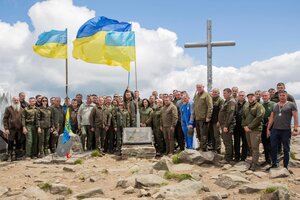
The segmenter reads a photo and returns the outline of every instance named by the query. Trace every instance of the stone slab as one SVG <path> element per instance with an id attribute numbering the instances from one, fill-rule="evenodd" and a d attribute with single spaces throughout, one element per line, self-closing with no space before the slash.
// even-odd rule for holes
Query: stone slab
<path id="1" fill-rule="evenodd" d="M 134 127 L 130 127 L 128 128 L 124 128 L 123 133 L 123 144 L 152 144 L 153 142 L 152 129 L 149 127 L 142 127 L 138 128 Z"/>

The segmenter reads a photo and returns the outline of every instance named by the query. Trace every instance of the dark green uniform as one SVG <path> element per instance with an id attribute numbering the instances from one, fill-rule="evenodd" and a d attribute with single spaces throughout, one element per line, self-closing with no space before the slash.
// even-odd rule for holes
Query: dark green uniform
<path id="1" fill-rule="evenodd" d="M 161 113 L 162 109 L 161 107 L 159 108 L 154 109 L 150 116 L 150 117 L 146 122 L 147 125 L 152 127 L 153 132 L 154 136 L 155 147 L 156 149 L 157 154 L 163 154 L 165 151 L 165 144 L 164 140 L 163 133 L 160 129 L 161 125 Z"/>
<path id="2" fill-rule="evenodd" d="M 209 122 L 205 121 L 207 120 L 211 120 L 212 113 L 213 109 L 212 99 L 210 95 L 206 92 L 205 91 L 201 94 L 197 93 L 194 97 L 194 110 L 196 122 L 196 127 L 197 137 L 200 142 L 200 149 L 204 151 L 207 151 L 208 136 L 209 127 Z"/>
<path id="3" fill-rule="evenodd" d="M 212 146 L 213 150 L 219 153 L 220 153 L 221 148 L 221 144 L 220 131 L 218 127 L 217 126 L 219 112 L 222 107 L 224 103 L 224 100 L 220 97 L 219 96 L 217 97 L 212 98 L 213 104 L 212 118 L 211 121 L 209 130 L 210 134 L 210 137 L 212 141 Z"/>
<path id="4" fill-rule="evenodd" d="M 271 164 L 271 146 L 270 139 L 271 138 L 267 137 L 267 129 L 269 118 L 273 109 L 275 105 L 275 102 L 271 101 L 267 101 L 269 102 L 263 102 L 263 104 L 262 104 L 265 110 L 265 113 L 263 119 L 262 137 L 262 142 L 264 149 L 265 161 L 267 164 Z"/>
<path id="5" fill-rule="evenodd" d="M 108 112 L 105 108 L 104 106 L 97 106 L 92 109 L 90 115 L 90 124 L 91 128 L 94 128 L 94 134 L 88 139 L 91 140 L 87 143 L 92 144 L 94 143 L 95 140 L 95 147 L 93 148 L 101 149 L 103 152 L 104 148 L 104 142 L 106 139 L 106 130 L 108 127 Z"/>
<path id="6" fill-rule="evenodd" d="M 32 157 L 37 156 L 38 151 L 37 142 L 37 136 L 36 127 L 37 123 L 36 116 L 37 111 L 34 105 L 32 108 L 30 105 L 29 107 L 25 108 L 22 113 L 22 126 L 26 128 L 27 129 L 26 138 L 26 156 L 28 157 Z"/>
<path id="7" fill-rule="evenodd" d="M 111 106 L 105 106 L 106 111 L 107 109 L 108 119 L 108 129 L 106 133 L 106 138 L 104 146 L 104 151 L 106 152 L 113 153 L 115 138 L 115 129 L 117 128 L 116 117 L 116 109 L 114 106 L 110 105 Z"/>
<path id="8" fill-rule="evenodd" d="M 153 109 L 149 107 L 148 108 L 142 107 L 141 108 L 139 111 L 140 113 L 140 123 L 142 124 L 146 124 L 146 122 L 150 117 L 150 116 L 153 111 Z"/>
<path id="9" fill-rule="evenodd" d="M 166 147 L 166 153 L 169 154 L 173 154 L 174 152 L 175 147 L 174 136 L 174 132 L 178 119 L 178 114 L 176 106 L 172 103 L 168 104 L 170 105 L 164 105 L 161 111 L 161 125 L 163 129 L 164 141 L 165 139 Z"/>
<path id="10" fill-rule="evenodd" d="M 116 114 L 117 131 L 116 134 L 116 151 L 119 155 L 121 153 L 122 139 L 123 128 L 130 127 L 130 117 L 129 112 L 125 109 L 119 109 L 119 108 L 115 110 L 117 111 Z"/>
<path id="11" fill-rule="evenodd" d="M 136 127 L 136 110 L 135 101 L 131 100 L 125 100 L 124 103 L 124 108 L 127 109 L 128 113 L 129 111 L 130 117 L 130 127 Z"/>
<path id="12" fill-rule="evenodd" d="M 250 104 L 250 102 L 244 109 L 244 111 L 242 123 L 242 127 L 248 126 L 247 127 L 252 130 L 251 131 L 245 133 L 247 138 L 248 146 L 251 150 L 252 156 L 252 164 L 254 165 L 258 165 L 259 153 L 259 145 L 261 140 L 262 122 L 265 110 L 263 106 L 255 100 L 254 102 Z"/>
<path id="13" fill-rule="evenodd" d="M 53 120 L 52 109 L 49 107 L 41 107 L 37 109 L 37 127 L 41 129 L 41 133 L 38 133 L 38 149 L 39 157 L 43 157 L 43 156 L 48 154 L 49 143 L 50 135 L 50 130 L 53 126 Z"/>
<path id="14" fill-rule="evenodd" d="M 236 123 L 235 119 L 236 109 L 236 102 L 234 98 L 232 96 L 230 99 L 225 101 L 219 113 L 219 121 L 222 133 L 222 137 L 225 148 L 225 160 L 229 162 L 230 161 L 233 159 L 233 143 L 232 136 L 234 128 Z M 228 130 L 229 131 L 225 133 L 224 130 L 225 126 Z"/>
<path id="15" fill-rule="evenodd" d="M 59 135 L 63 133 L 64 129 L 64 113 L 63 108 L 60 104 L 59 106 L 54 105 L 52 106 L 51 106 L 53 118 L 53 124 L 54 130 L 50 135 L 50 149 L 52 153 L 55 152 L 59 136 Z"/>

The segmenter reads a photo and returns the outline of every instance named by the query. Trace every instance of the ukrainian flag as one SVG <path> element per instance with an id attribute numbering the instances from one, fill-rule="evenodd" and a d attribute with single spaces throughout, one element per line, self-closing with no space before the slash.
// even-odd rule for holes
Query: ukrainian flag
<path id="1" fill-rule="evenodd" d="M 65 120 L 65 124 L 63 136 L 63 144 L 65 144 L 70 138 L 70 133 L 72 133 L 72 129 L 70 121 L 70 115 L 69 108 L 66 109 Z"/>
<path id="2" fill-rule="evenodd" d="M 112 66 L 121 66 L 128 71 L 130 71 L 130 62 L 135 60 L 135 34 L 131 31 L 132 25 L 127 22 L 121 22 L 101 16 L 102 17 L 96 17 L 89 20 L 79 28 L 76 39 L 73 42 L 73 51 L 72 53 L 74 58 L 83 60 L 87 62 L 92 63 L 104 64 Z"/>
<path id="3" fill-rule="evenodd" d="M 67 30 L 64 31 L 52 30 L 51 31 L 42 33 L 43 34 L 39 35 L 38 40 L 34 46 L 33 47 L 34 52 L 35 52 L 40 55 L 49 58 L 61 58 L 66 59 L 67 57 Z"/>

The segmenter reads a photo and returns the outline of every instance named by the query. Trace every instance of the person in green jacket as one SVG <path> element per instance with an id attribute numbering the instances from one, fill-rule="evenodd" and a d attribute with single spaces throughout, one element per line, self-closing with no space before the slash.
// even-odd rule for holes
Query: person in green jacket
<path id="1" fill-rule="evenodd" d="M 268 91 L 264 91 L 262 94 L 262 98 L 263 102 L 262 104 L 265 110 L 265 113 L 263 119 L 263 124 L 262 133 L 261 137 L 264 150 L 265 160 L 265 162 L 261 165 L 264 166 L 268 164 L 271 164 L 271 146 L 270 139 L 271 138 L 267 137 L 267 128 L 269 120 L 269 118 L 275 105 L 275 102 L 271 101 L 270 100 L 270 94 Z"/>
<path id="2" fill-rule="evenodd" d="M 261 140 L 262 122 L 264 116 L 265 110 L 263 106 L 258 102 L 257 103 L 257 98 L 253 93 L 249 93 L 247 96 L 249 104 L 245 107 L 243 116 L 242 121 L 242 127 L 244 127 L 245 132 L 248 144 L 248 146 L 251 150 L 252 158 L 252 163 L 250 169 L 250 170 L 254 171 L 256 170 L 258 166 L 259 154 L 259 145 Z"/>
<path id="3" fill-rule="evenodd" d="M 43 157 L 48 154 L 49 143 L 50 135 L 50 131 L 53 131 L 53 115 L 52 110 L 48 105 L 48 98 L 44 96 L 41 101 L 42 103 L 41 108 L 40 106 L 37 110 L 37 124 L 38 130 L 37 128 L 38 136 L 38 157 Z"/>
<path id="4" fill-rule="evenodd" d="M 22 121 L 23 133 L 26 137 L 26 157 L 28 158 L 32 158 L 37 157 L 38 152 L 36 151 L 38 150 L 37 145 L 36 121 L 36 115 L 37 111 L 35 106 L 36 102 L 35 98 L 34 97 L 30 97 L 32 98 L 29 98 L 29 106 L 24 109 L 21 116 Z"/>
<path id="5" fill-rule="evenodd" d="M 151 114 L 153 111 L 154 110 L 150 107 L 150 103 L 148 99 L 143 99 L 142 101 L 142 105 L 140 111 L 139 109 L 140 115 L 140 119 L 141 127 L 146 127 L 147 125 L 146 123 L 149 118 L 150 118 Z"/>
<path id="6" fill-rule="evenodd" d="M 200 149 L 203 151 L 207 151 L 208 135 L 209 128 L 209 124 L 211 121 L 212 114 L 213 108 L 212 98 L 209 93 L 204 90 L 204 85 L 202 84 L 197 84 L 196 87 L 197 91 L 194 97 L 194 110 L 196 123 L 196 127 L 197 137 L 200 142 Z"/>

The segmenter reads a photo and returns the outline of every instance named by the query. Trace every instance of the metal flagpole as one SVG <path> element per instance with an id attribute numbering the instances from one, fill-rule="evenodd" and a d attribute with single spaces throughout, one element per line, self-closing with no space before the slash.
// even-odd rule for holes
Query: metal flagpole
<path id="1" fill-rule="evenodd" d="M 135 99 L 136 103 L 136 109 L 137 113 L 136 116 L 136 120 L 137 128 L 140 128 L 140 115 L 139 111 L 138 98 Z M 135 62 L 135 81 L 136 91 L 138 91 L 137 80 L 137 70 L 136 59 Z"/>
<path id="2" fill-rule="evenodd" d="M 127 88 L 129 88 L 130 82 L 130 70 L 128 73 L 128 79 Z"/>
<path id="3" fill-rule="evenodd" d="M 66 90 L 65 88 L 66 92 L 66 98 L 68 98 L 68 58 L 66 58 Z"/>
<path id="4" fill-rule="evenodd" d="M 65 85 L 66 98 L 68 98 L 68 39 L 67 41 L 67 50 L 66 65 L 66 87 Z M 67 28 L 66 31 L 66 38 L 68 36 L 67 33 Z"/>

